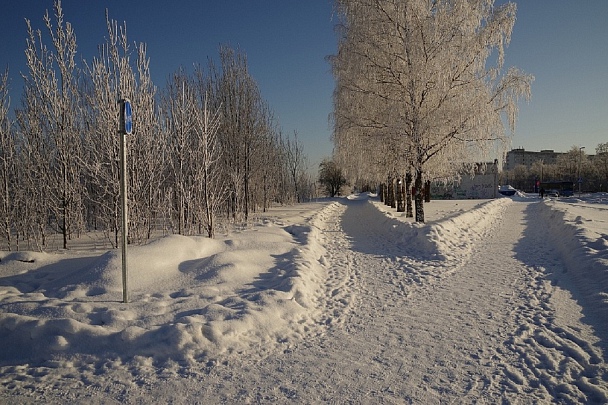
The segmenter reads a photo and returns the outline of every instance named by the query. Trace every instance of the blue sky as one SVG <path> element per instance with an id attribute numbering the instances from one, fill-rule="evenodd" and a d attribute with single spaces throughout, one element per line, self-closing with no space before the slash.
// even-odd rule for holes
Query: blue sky
<path id="1" fill-rule="evenodd" d="M 239 48 L 247 54 L 250 70 L 286 135 L 297 131 L 314 170 L 322 157 L 331 155 L 332 147 L 328 116 L 332 110 L 331 98 L 334 84 L 329 65 L 324 58 L 336 50 L 332 0 L 181 0 L 173 2 L 154 0 L 104 1 L 62 0 L 65 18 L 74 25 L 80 56 L 88 61 L 97 54 L 97 46 L 106 40 L 105 9 L 109 8 L 110 18 L 126 22 L 130 41 L 147 43 L 153 81 L 162 89 L 168 77 L 181 66 L 189 69 L 195 64 L 206 65 L 208 57 L 217 60 L 218 46 L 223 43 Z M 516 66 L 535 76 L 530 104 L 522 102 L 513 147 L 523 147 L 529 150 L 552 149 L 564 152 L 574 145 L 586 147 L 587 153 L 593 153 L 598 143 L 608 141 L 608 0 L 522 0 L 518 3 L 518 17 L 507 53 L 506 66 Z M 53 0 L 6 1 L 0 8 L 0 70 L 9 67 L 12 91 L 12 106 L 18 106 L 22 88 L 21 72 L 25 71 L 24 49 L 27 34 L 24 18 L 30 19 L 34 28 L 44 29 L 43 15 L 46 9 L 52 12 Z"/>
<path id="2" fill-rule="evenodd" d="M 552 149 L 563 152 L 574 146 L 584 146 L 586 154 L 594 154 L 598 144 L 608 142 L 608 0 L 522 0 L 517 2 L 518 12 L 511 43 L 506 53 L 506 64 L 516 66 L 535 76 L 532 91 L 532 98 L 529 104 L 521 103 L 519 120 L 512 147 L 523 147 L 528 150 Z"/>

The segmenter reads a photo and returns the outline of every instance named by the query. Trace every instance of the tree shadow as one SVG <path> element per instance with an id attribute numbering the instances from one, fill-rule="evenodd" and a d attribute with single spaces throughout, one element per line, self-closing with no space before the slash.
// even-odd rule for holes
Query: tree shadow
<path id="1" fill-rule="evenodd" d="M 342 217 L 342 224 L 343 230 L 351 244 L 351 250 L 381 258 L 395 259 L 397 257 L 407 257 L 411 259 L 435 261 L 440 255 L 438 248 L 422 234 L 425 225 L 406 223 L 390 216 L 378 209 L 366 199 L 350 200 L 345 201 L 347 208 Z M 407 242 L 416 240 L 416 245 Z"/>
<path id="2" fill-rule="evenodd" d="M 288 292 L 294 287 L 290 280 L 292 277 L 298 277 L 299 265 L 302 261 L 298 256 L 298 249 L 293 249 L 281 255 L 272 255 L 276 264 L 271 268 L 257 276 L 254 281 L 248 284 L 250 287 L 239 290 L 242 297 L 251 301 L 256 301 L 259 293 L 266 291 L 272 290 L 284 292 Z"/>
<path id="3" fill-rule="evenodd" d="M 95 269 L 104 267 L 101 262 L 108 261 L 107 254 L 88 256 L 73 258 L 66 258 L 53 263 L 37 267 L 35 260 L 24 262 L 22 273 L 4 277 L 0 277 L 0 286 L 12 287 L 19 291 L 21 294 L 34 293 L 38 292 L 50 298 L 61 298 L 61 292 L 72 285 L 75 285 L 81 282 L 94 282 L 96 274 Z M 100 295 L 94 292 L 99 289 L 92 286 L 90 295 Z M 6 263 L 7 259 L 2 260 Z"/>

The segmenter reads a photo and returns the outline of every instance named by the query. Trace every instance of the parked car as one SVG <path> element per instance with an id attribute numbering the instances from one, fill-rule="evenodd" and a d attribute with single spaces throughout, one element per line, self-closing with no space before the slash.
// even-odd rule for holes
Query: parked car
<path id="1" fill-rule="evenodd" d="M 550 189 L 552 190 L 548 190 L 545 195 L 548 197 L 559 197 L 559 191 L 555 189 Z"/>
<path id="2" fill-rule="evenodd" d="M 500 185 L 498 191 L 501 195 L 508 196 L 514 196 L 517 190 L 511 186 L 509 185 Z"/>

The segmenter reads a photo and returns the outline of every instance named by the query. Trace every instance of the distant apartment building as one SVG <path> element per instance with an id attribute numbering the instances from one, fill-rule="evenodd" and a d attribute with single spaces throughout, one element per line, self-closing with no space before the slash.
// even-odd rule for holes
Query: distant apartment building
<path id="1" fill-rule="evenodd" d="M 541 161 L 545 164 L 556 164 L 558 156 L 562 155 L 563 153 L 556 152 L 553 150 L 541 150 L 540 152 L 528 151 L 522 148 L 514 149 L 506 153 L 506 160 L 502 170 L 512 170 L 519 165 L 523 165 L 530 168 L 534 162 Z"/>

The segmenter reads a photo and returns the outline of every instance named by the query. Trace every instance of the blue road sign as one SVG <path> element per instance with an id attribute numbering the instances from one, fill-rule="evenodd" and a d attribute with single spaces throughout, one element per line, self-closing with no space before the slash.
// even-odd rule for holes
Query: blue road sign
<path id="1" fill-rule="evenodd" d="M 132 134 L 132 109 L 131 104 L 129 100 L 124 100 L 124 129 L 125 133 L 129 135 Z"/>

